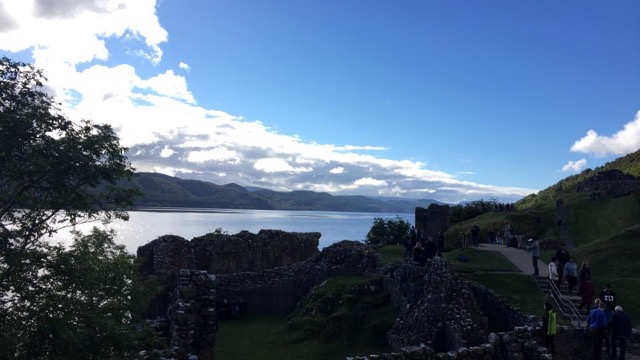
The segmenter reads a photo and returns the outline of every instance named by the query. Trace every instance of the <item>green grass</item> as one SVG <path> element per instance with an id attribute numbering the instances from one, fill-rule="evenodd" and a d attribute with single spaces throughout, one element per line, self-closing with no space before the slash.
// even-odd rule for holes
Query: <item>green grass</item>
<path id="1" fill-rule="evenodd" d="M 312 360 L 345 358 L 349 356 L 364 355 L 389 351 L 385 335 L 393 324 L 397 315 L 391 304 L 388 294 L 380 288 L 372 290 L 369 284 L 376 283 L 375 279 L 351 276 L 338 276 L 330 279 L 306 297 L 295 312 L 287 317 L 261 316 L 239 321 L 228 321 L 220 324 L 220 331 L 216 340 L 216 358 L 228 360 L 241 359 L 307 359 Z"/>
<path id="2" fill-rule="evenodd" d="M 444 256 L 458 272 L 519 272 L 519 269 L 499 252 L 479 250 L 472 248 L 464 248 L 445 253 Z M 467 262 L 461 262 L 456 259 L 461 255 L 465 256 L 470 260 Z"/>
<path id="3" fill-rule="evenodd" d="M 388 264 L 403 257 L 405 253 L 405 247 L 401 245 L 387 245 L 379 247 L 376 249 L 380 255 L 380 259 L 382 264 Z"/>
<path id="4" fill-rule="evenodd" d="M 491 289 L 498 294 L 504 297 L 505 301 L 513 306 L 520 308 L 524 313 L 542 315 L 542 305 L 545 301 L 545 297 L 531 276 L 522 274 L 519 269 L 499 252 L 477 250 L 473 248 L 466 248 L 453 251 L 445 254 L 446 258 L 463 278 L 479 283 Z M 458 255 L 466 255 L 469 259 L 468 263 L 457 261 Z"/>
<path id="5" fill-rule="evenodd" d="M 617 296 L 617 301 L 632 318 L 635 324 L 640 321 L 640 298 L 637 290 L 640 286 L 640 262 L 638 258 L 640 254 L 640 230 L 628 230 L 608 239 L 600 239 L 571 250 L 571 255 L 575 256 L 579 265 L 585 260 L 590 262 L 591 269 L 597 296 L 607 283 L 611 283 Z"/>
<path id="6" fill-rule="evenodd" d="M 519 308 L 527 314 L 542 315 L 542 306 L 546 300 L 546 296 L 541 291 L 532 277 L 521 273 L 515 274 L 499 273 L 475 272 L 473 273 L 465 273 L 461 275 L 465 278 L 477 282 L 491 289 L 498 294 L 504 297 L 505 301 L 510 304 Z"/>

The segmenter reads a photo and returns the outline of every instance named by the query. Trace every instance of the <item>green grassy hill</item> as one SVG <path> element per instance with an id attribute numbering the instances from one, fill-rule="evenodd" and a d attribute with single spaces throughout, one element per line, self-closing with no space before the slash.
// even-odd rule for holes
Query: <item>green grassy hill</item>
<path id="1" fill-rule="evenodd" d="M 461 234 L 469 234 L 472 224 L 477 223 L 481 228 L 481 240 L 486 241 L 487 231 L 493 227 L 500 233 L 506 220 L 514 227 L 514 233 L 528 237 L 535 236 L 550 243 L 557 243 L 561 237 L 561 230 L 556 221 L 558 216 L 557 199 L 563 200 L 570 239 L 576 247 L 569 250 L 580 265 L 584 261 L 590 261 L 597 293 L 608 283 L 611 283 L 619 299 L 619 303 L 632 317 L 636 325 L 640 320 L 640 298 L 635 296 L 636 290 L 640 285 L 640 262 L 638 258 L 640 254 L 640 189 L 622 197 L 603 194 L 591 197 L 592 191 L 576 191 L 579 186 L 593 176 L 602 172 L 616 169 L 633 176 L 640 177 L 640 150 L 594 169 L 588 169 L 579 174 L 568 177 L 538 193 L 527 197 L 517 202 L 515 211 L 490 212 L 473 219 L 451 225 L 446 234 L 447 248 L 456 249 L 460 247 Z M 548 261 L 555 251 L 547 251 L 543 257 Z"/>

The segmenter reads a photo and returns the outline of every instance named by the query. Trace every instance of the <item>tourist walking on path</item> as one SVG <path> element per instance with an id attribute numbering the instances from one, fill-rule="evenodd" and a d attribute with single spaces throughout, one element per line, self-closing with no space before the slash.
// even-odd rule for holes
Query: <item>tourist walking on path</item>
<path id="1" fill-rule="evenodd" d="M 570 257 L 569 253 L 564 244 L 561 244 L 559 249 L 558 249 L 556 253 L 556 257 L 558 262 L 558 272 L 559 280 L 558 278 L 559 283 L 562 283 L 564 276 L 564 268 L 566 264 L 570 261 Z"/>
<path id="2" fill-rule="evenodd" d="M 471 229 L 471 236 L 474 247 L 478 247 L 479 245 L 479 238 L 480 228 L 478 224 L 474 224 Z"/>
<path id="3" fill-rule="evenodd" d="M 597 298 L 596 300 L 599 306 L 592 310 L 591 311 L 587 319 L 587 327 L 591 330 L 593 343 L 593 360 L 600 360 L 602 355 L 602 343 L 606 336 L 606 332 L 608 325 L 608 320 L 604 310 L 606 306 L 603 302 L 599 302 Z"/>
<path id="4" fill-rule="evenodd" d="M 553 257 L 548 265 L 548 277 L 550 282 L 552 282 L 555 288 L 553 292 L 552 292 L 556 302 L 560 302 L 557 294 L 556 293 L 555 289 L 559 289 L 559 279 L 557 258 Z"/>
<path id="5" fill-rule="evenodd" d="M 591 310 L 590 307 L 594 297 L 595 293 L 595 289 L 591 280 L 589 278 L 580 284 L 579 292 L 581 297 L 581 302 L 579 308 L 581 311 L 583 306 L 586 306 L 586 313 L 588 316 Z"/>
<path id="6" fill-rule="evenodd" d="M 527 248 L 529 251 L 532 258 L 532 262 L 534 270 L 533 276 L 539 276 L 538 261 L 539 255 L 540 257 L 540 252 L 539 243 L 536 237 L 534 235 L 529 241 L 529 246 L 528 244 Z"/>
<path id="7" fill-rule="evenodd" d="M 616 296 L 611 287 L 611 284 L 607 284 L 605 288 L 600 292 L 599 299 L 605 303 L 606 307 L 605 311 L 609 321 L 613 314 L 615 308 L 617 304 Z"/>
<path id="8" fill-rule="evenodd" d="M 506 220 L 503 229 L 503 233 L 506 245 L 509 246 L 509 245 L 508 241 L 511 239 L 512 235 L 512 228 L 509 222 L 507 221 Z"/>
<path id="9" fill-rule="evenodd" d="M 588 279 L 590 280 L 592 279 L 591 274 L 591 272 L 588 261 L 584 261 L 581 266 L 579 270 L 579 278 L 580 284 L 586 280 Z"/>
<path id="10" fill-rule="evenodd" d="M 565 277 L 567 281 L 567 285 L 569 294 L 571 294 L 573 290 L 577 290 L 578 269 L 575 261 L 575 257 L 571 257 L 569 261 L 564 265 L 564 271 Z"/>
<path id="11" fill-rule="evenodd" d="M 621 306 L 616 306 L 615 311 L 612 317 L 609 325 L 611 333 L 611 345 L 610 358 L 613 359 L 625 360 L 627 343 L 631 335 L 631 321 L 628 315 L 624 314 Z M 620 346 L 619 359 L 617 356 L 617 346 Z"/>
<path id="12" fill-rule="evenodd" d="M 545 333 L 545 339 L 546 347 L 548 348 L 552 355 L 555 354 L 555 343 L 554 339 L 557 332 L 557 315 L 553 308 L 552 304 L 547 301 L 544 305 L 545 313 L 543 316 L 543 323 L 542 328 Z"/>

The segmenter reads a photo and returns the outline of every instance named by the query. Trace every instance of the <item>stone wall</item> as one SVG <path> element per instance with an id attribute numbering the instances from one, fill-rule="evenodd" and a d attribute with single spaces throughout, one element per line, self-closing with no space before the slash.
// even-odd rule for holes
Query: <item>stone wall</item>
<path id="1" fill-rule="evenodd" d="M 293 310 L 300 299 L 309 292 L 311 288 L 321 283 L 329 277 L 339 275 L 365 275 L 375 272 L 379 265 L 379 255 L 369 247 L 359 242 L 345 240 L 324 248 L 322 252 L 308 260 L 285 267 L 252 272 L 219 275 L 217 279 L 218 285 L 217 289 L 219 300 L 227 299 L 231 302 L 236 302 L 241 299 L 246 302 L 248 311 L 253 313 L 286 314 Z"/>
<path id="2" fill-rule="evenodd" d="M 473 293 L 463 280 L 459 278 L 446 261 L 441 258 L 429 259 L 424 267 L 409 259 L 402 259 L 386 266 L 382 270 L 385 286 L 391 295 L 392 301 L 401 313 L 387 336 L 391 348 L 398 349 L 403 347 L 424 344 L 438 351 L 446 351 L 482 343 L 486 338 L 487 321 L 474 298 Z"/>
<path id="3" fill-rule="evenodd" d="M 370 360 L 374 359 L 389 360 L 488 360 L 542 360 L 553 359 L 553 357 L 545 347 L 540 346 L 534 335 L 534 329 L 530 327 L 519 327 L 510 332 L 491 333 L 482 345 L 466 347 L 461 347 L 454 350 L 443 352 L 438 352 L 425 344 L 403 347 L 398 352 L 375 355 L 351 357 L 347 358 L 349 360 Z M 560 359 L 572 359 L 561 357 L 556 357 Z"/>
<path id="4" fill-rule="evenodd" d="M 606 171 L 602 171 L 590 177 L 576 186 L 576 192 L 590 192 L 592 197 L 597 197 L 603 195 L 614 197 L 627 195 L 637 190 L 640 190 L 640 179 L 616 169 Z"/>
<path id="5" fill-rule="evenodd" d="M 200 360 L 212 360 L 215 342 L 216 326 L 216 303 L 215 276 L 204 271 L 190 270 L 181 270 L 178 274 L 175 287 L 171 295 L 171 301 L 167 313 L 169 326 L 170 346 L 175 351 L 178 359 L 187 359 L 196 356 Z"/>
<path id="6" fill-rule="evenodd" d="M 196 268 L 217 274 L 224 274 L 269 269 L 293 264 L 310 258 L 318 253 L 318 245 L 321 234 L 317 232 L 302 233 L 288 232 L 277 230 L 261 230 L 256 234 L 246 231 L 232 235 L 228 235 L 212 233 L 192 239 L 191 243 L 194 250 Z"/>
<path id="7" fill-rule="evenodd" d="M 158 295 L 152 300 L 147 313 L 147 318 L 154 318 L 165 314 L 169 301 L 169 291 L 176 280 L 175 275 L 182 269 L 206 270 L 211 273 L 217 273 L 255 271 L 262 269 L 283 266 L 308 259 L 318 253 L 318 245 L 321 234 L 316 232 L 306 233 L 293 233 L 276 230 L 261 230 L 257 235 L 246 231 L 234 235 L 220 234 L 208 234 L 189 241 L 179 236 L 169 235 L 162 236 L 137 249 L 137 256 L 143 260 L 140 271 L 143 276 L 157 276 L 161 289 Z"/>
<path id="8" fill-rule="evenodd" d="M 425 236 L 431 236 L 435 239 L 440 231 L 444 233 L 448 228 L 450 209 L 448 205 L 430 204 L 428 208 L 417 207 L 415 210 L 415 228 L 424 232 Z"/>

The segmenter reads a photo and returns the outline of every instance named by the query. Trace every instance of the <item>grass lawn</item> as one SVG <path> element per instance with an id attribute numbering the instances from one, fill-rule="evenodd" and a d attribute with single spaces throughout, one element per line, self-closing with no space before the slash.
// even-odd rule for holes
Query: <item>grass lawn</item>
<path id="1" fill-rule="evenodd" d="M 362 286 L 373 279 L 351 276 L 338 276 L 330 279 L 304 299 L 296 310 L 290 316 L 256 316 L 243 320 L 227 321 L 220 323 L 220 331 L 216 339 L 215 356 L 219 359 L 231 360 L 250 359 L 278 360 L 283 359 L 343 359 L 349 356 L 364 355 L 389 351 L 385 335 L 393 324 L 397 315 L 391 304 L 388 294 L 380 288 L 372 291 L 368 286 Z"/>
<path id="2" fill-rule="evenodd" d="M 380 259 L 383 264 L 388 264 L 403 257 L 405 253 L 405 247 L 401 245 L 387 245 L 379 247 L 376 249 L 380 255 Z"/>
<path id="3" fill-rule="evenodd" d="M 464 249 L 459 249 L 449 252 L 444 253 L 444 256 L 458 272 L 519 272 L 519 269 L 499 252 L 479 250 L 472 248 L 466 248 Z M 462 255 L 468 257 L 468 262 L 461 262 L 456 259 Z"/>
<path id="4" fill-rule="evenodd" d="M 506 302 L 521 309 L 525 313 L 537 315 L 542 315 L 542 305 L 545 301 L 545 297 L 531 276 L 522 274 L 516 266 L 498 252 L 478 250 L 471 248 L 454 250 L 445 254 L 445 257 L 462 277 L 481 284 L 491 289 L 498 294 L 504 297 Z M 456 259 L 461 255 L 467 256 L 469 262 L 461 262 Z"/>

